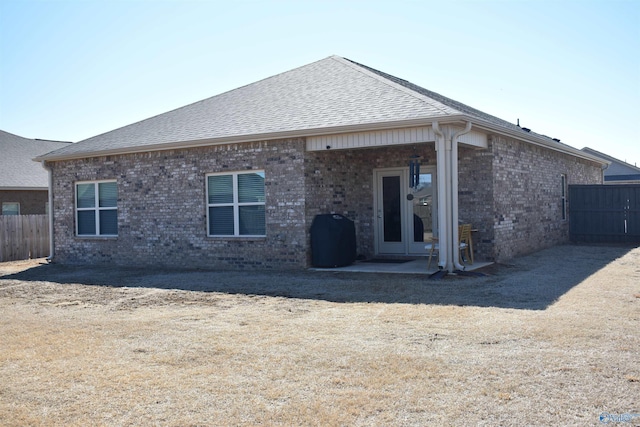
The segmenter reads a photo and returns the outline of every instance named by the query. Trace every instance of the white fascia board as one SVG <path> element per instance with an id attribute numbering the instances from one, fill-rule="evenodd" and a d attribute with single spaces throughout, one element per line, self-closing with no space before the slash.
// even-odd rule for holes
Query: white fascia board
<path id="1" fill-rule="evenodd" d="M 431 125 L 425 124 L 420 126 L 404 127 L 397 127 L 390 129 L 383 129 L 327 135 L 307 136 L 306 141 L 306 151 L 343 150 L 348 150 L 365 148 L 386 147 L 411 144 L 435 143 L 436 136 Z M 487 149 L 488 145 L 487 135 L 485 131 L 472 131 L 461 136 L 458 140 L 460 144 L 471 147 Z"/>
<path id="2" fill-rule="evenodd" d="M 604 165 L 609 164 L 604 160 L 580 150 L 567 146 L 559 146 L 550 138 L 517 130 L 513 130 L 473 117 L 461 115 L 448 115 L 440 117 L 426 117 L 417 119 L 350 125 L 267 133 L 234 136 L 188 141 L 173 142 L 131 147 L 64 154 L 38 156 L 32 160 L 37 161 L 58 161 L 126 154 L 194 148 L 209 146 L 305 137 L 342 134 L 413 127 L 418 126 L 431 126 L 435 120 L 441 125 L 463 125 L 469 121 L 473 124 L 473 129 L 499 134 L 591 161 Z"/>

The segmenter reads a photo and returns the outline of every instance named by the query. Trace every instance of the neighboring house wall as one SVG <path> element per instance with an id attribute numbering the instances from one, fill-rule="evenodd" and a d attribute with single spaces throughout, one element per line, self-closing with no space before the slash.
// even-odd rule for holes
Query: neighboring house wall
<path id="1" fill-rule="evenodd" d="M 307 251 L 304 206 L 304 139 L 287 140 L 226 145 L 55 162 L 51 164 L 54 176 L 55 244 L 55 260 L 66 263 L 110 263 L 124 265 L 154 265 L 202 268 L 239 269 L 246 267 L 284 269 L 306 267 Z M 219 238 L 207 236 L 205 178 L 208 173 L 252 170 L 265 170 L 266 214 L 267 237 L 263 238 Z M 116 179 L 118 186 L 118 234 L 117 238 L 75 237 L 75 183 L 80 181 Z"/>
<path id="2" fill-rule="evenodd" d="M 604 168 L 604 184 L 640 184 L 640 169 L 636 165 L 632 165 L 623 161 L 587 147 L 586 147 L 581 150 L 593 156 L 595 156 L 611 163 Z"/>
<path id="3" fill-rule="evenodd" d="M 3 202 L 16 202 L 20 204 L 20 215 L 38 215 L 46 213 L 46 204 L 48 201 L 48 191 L 46 190 L 0 190 L 0 205 L 1 207 Z"/>

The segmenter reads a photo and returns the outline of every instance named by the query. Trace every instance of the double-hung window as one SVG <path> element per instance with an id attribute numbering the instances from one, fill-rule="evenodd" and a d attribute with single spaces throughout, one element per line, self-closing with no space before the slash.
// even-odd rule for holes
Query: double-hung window
<path id="1" fill-rule="evenodd" d="M 117 236 L 118 232 L 117 222 L 118 224 L 117 202 L 118 194 L 116 181 L 97 181 L 93 182 L 84 182 L 76 183 L 76 235 L 81 236 Z"/>
<path id="2" fill-rule="evenodd" d="M 261 237 L 266 235 L 265 210 L 265 175 L 263 171 L 253 171 L 249 172 L 242 172 L 215 174 L 206 175 L 207 183 L 207 219 L 209 236 L 246 236 Z"/>

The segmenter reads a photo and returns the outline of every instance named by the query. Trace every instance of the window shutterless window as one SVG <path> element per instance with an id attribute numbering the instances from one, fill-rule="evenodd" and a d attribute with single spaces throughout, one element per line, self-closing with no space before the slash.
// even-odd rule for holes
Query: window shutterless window
<path id="1" fill-rule="evenodd" d="M 117 200 L 118 194 L 116 181 L 98 181 L 94 182 L 86 182 L 76 183 L 76 236 L 117 236 L 117 225 L 118 221 L 117 214 Z"/>
<path id="2" fill-rule="evenodd" d="M 561 212 L 561 216 L 562 220 L 566 220 L 567 218 L 567 178 L 566 174 L 561 174 L 561 207 L 562 211 Z"/>
<path id="3" fill-rule="evenodd" d="M 207 195 L 207 220 L 209 236 L 250 236 L 261 237 L 266 235 L 265 210 L 265 175 L 263 171 L 253 171 L 249 172 L 242 172 L 219 174 L 211 174 L 206 176 Z"/>
<path id="4" fill-rule="evenodd" d="M 2 205 L 2 215 L 20 215 L 20 203 L 16 202 L 3 202 Z"/>

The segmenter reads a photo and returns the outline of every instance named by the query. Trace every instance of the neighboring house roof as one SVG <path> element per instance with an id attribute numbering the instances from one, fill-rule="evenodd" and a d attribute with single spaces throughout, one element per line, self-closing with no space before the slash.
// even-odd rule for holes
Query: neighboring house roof
<path id="1" fill-rule="evenodd" d="M 48 176 L 47 172 L 40 163 L 34 162 L 33 158 L 40 156 L 64 147 L 68 147 L 71 143 L 55 141 L 25 138 L 0 130 L 0 151 L 2 154 L 0 157 L 0 190 L 17 190 L 48 189 Z"/>
<path id="2" fill-rule="evenodd" d="M 599 160 L 579 150 L 547 137 L 535 133 L 400 79 L 338 56 L 332 56 L 324 59 L 124 127 L 85 140 L 46 156 L 41 156 L 39 160 L 56 160 L 224 143 L 351 132 L 416 125 L 423 125 L 428 121 L 438 120 L 442 123 L 466 120 L 485 129 L 505 133 L 520 139 L 595 161 Z"/>
<path id="3" fill-rule="evenodd" d="M 640 168 L 588 147 L 584 147 L 582 151 L 598 157 L 611 163 L 604 171 L 604 178 L 606 182 L 627 181 L 636 181 L 640 182 Z"/>

